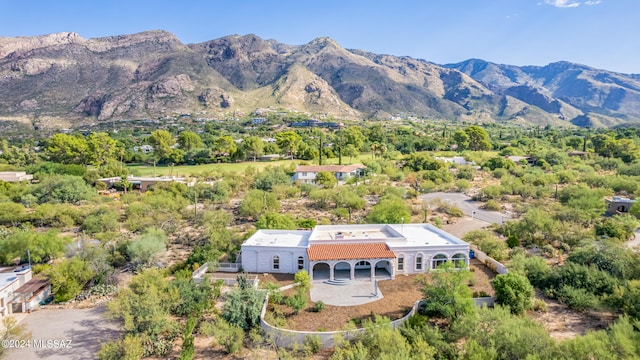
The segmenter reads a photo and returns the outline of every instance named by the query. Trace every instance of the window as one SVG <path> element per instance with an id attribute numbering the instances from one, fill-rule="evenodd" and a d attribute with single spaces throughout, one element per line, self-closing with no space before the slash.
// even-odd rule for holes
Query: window
<path id="1" fill-rule="evenodd" d="M 307 176 L 307 172 L 302 172 L 302 177 L 306 177 Z"/>
<path id="2" fill-rule="evenodd" d="M 432 261 L 432 269 L 436 269 L 441 265 L 447 262 L 448 261 L 447 256 L 443 254 L 439 254 L 434 257 Z"/>
<path id="3" fill-rule="evenodd" d="M 455 268 L 466 268 L 467 266 L 466 258 L 464 254 L 455 254 L 452 258 L 454 265 Z"/>
<path id="4" fill-rule="evenodd" d="M 398 259 L 397 268 L 398 271 L 403 271 L 404 269 L 404 259 L 403 257 L 399 257 Z"/>
<path id="5" fill-rule="evenodd" d="M 278 257 L 277 255 L 273 257 L 273 265 L 272 263 L 273 270 L 279 270 L 279 255 Z"/>
<path id="6" fill-rule="evenodd" d="M 416 258 L 416 270 L 422 270 L 422 267 L 423 259 L 421 255 L 418 255 Z"/>
<path id="7" fill-rule="evenodd" d="M 298 256 L 298 270 L 300 270 L 304 269 L 304 259 L 301 255 L 299 258 Z"/>

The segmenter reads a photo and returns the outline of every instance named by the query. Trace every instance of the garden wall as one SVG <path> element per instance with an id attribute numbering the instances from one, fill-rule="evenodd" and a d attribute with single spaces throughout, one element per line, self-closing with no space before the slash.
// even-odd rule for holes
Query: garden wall
<path id="1" fill-rule="evenodd" d="M 307 336 L 311 336 L 319 338 L 323 349 L 333 348 L 335 344 L 335 338 L 338 337 L 345 339 L 350 339 L 365 331 L 365 329 L 350 330 L 326 332 L 298 331 L 278 328 L 267 323 L 264 319 L 267 310 L 269 298 L 267 294 L 261 313 L 260 318 L 261 327 L 264 331 L 267 337 L 274 341 L 278 346 L 290 348 L 295 344 L 303 344 Z M 399 328 L 404 322 L 416 312 L 420 301 L 417 301 L 410 312 L 400 319 L 395 320 L 391 322 L 391 326 L 395 329 Z"/>
<path id="2" fill-rule="evenodd" d="M 508 271 L 505 265 L 488 256 L 487 254 L 481 251 L 476 247 L 474 245 L 470 245 L 470 248 L 475 252 L 475 257 L 481 261 L 490 269 L 495 272 L 499 274 L 506 274 Z"/>

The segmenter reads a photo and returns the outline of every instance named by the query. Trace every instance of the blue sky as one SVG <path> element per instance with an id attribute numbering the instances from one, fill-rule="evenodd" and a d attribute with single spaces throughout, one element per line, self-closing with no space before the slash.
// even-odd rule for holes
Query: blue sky
<path id="1" fill-rule="evenodd" d="M 197 43 L 232 34 L 251 34 L 293 45 L 304 44 L 319 36 L 329 36 L 345 47 L 386 54 L 411 56 L 441 64 L 458 62 L 471 58 L 512 65 L 545 65 L 551 62 L 565 60 L 603 69 L 628 73 L 640 73 L 640 40 L 637 35 L 640 18 L 640 0 L 399 0 L 389 1 L 367 0 L 271 1 L 267 0 L 137 1 L 108 0 L 104 1 L 36 0 L 0 0 L 0 36 L 30 36 L 66 31 L 75 32 L 86 38 L 135 33 L 146 30 L 159 29 L 170 31 L 185 43 Z"/>

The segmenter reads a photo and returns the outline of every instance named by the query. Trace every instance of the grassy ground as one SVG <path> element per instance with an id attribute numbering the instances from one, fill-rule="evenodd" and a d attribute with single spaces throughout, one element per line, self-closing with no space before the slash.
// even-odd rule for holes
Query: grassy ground
<path id="1" fill-rule="evenodd" d="M 249 167 L 253 167 L 260 170 L 268 166 L 294 166 L 301 163 L 313 164 L 317 164 L 317 160 L 313 162 L 307 162 L 299 160 L 279 160 L 275 161 L 260 161 L 254 162 L 250 161 L 235 163 L 224 163 L 195 165 L 167 166 L 156 166 L 154 170 L 153 165 L 140 164 L 134 165 L 128 165 L 129 171 L 136 175 L 143 176 L 191 176 L 207 172 L 243 172 Z M 359 163 L 363 160 L 368 160 L 372 159 L 371 154 L 363 154 L 356 158 L 354 157 L 350 162 L 348 157 L 343 157 L 343 164 Z M 330 159 L 323 159 L 323 164 L 338 164 L 338 158 L 332 158 Z"/>

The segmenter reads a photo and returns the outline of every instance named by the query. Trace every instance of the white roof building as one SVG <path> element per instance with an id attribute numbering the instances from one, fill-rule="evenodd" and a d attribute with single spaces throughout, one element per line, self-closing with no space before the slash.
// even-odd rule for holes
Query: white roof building
<path id="1" fill-rule="evenodd" d="M 0 181 L 11 182 L 31 181 L 33 179 L 33 175 L 29 174 L 26 174 L 26 172 L 12 171 L 14 172 L 0 172 Z"/>
<path id="2" fill-rule="evenodd" d="M 320 225 L 311 230 L 259 230 L 242 244 L 239 260 L 244 271 L 258 273 L 295 273 L 303 269 L 308 271 L 314 280 L 321 279 L 394 278 L 398 274 L 410 274 L 423 273 L 436 268 L 444 262 L 451 261 L 459 268 L 467 268 L 469 260 L 469 245 L 458 238 L 429 224 L 364 224 L 360 225 Z"/>

